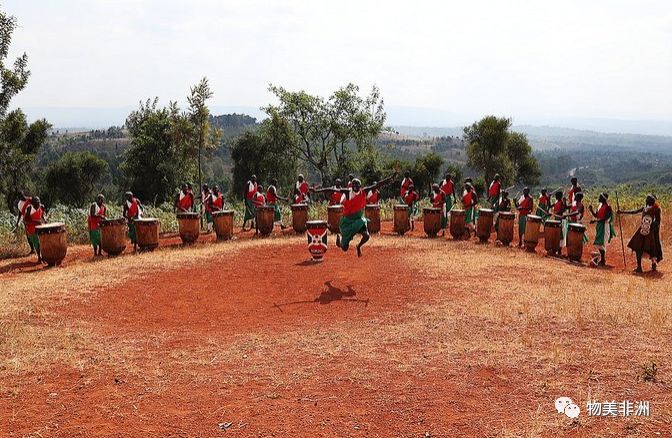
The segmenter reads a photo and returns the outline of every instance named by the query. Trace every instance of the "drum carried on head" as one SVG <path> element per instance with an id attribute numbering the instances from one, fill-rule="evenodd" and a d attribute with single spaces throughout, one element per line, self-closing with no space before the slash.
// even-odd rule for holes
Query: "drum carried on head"
<path id="1" fill-rule="evenodd" d="M 291 204 L 292 218 L 292 227 L 296 233 L 302 233 L 306 231 L 306 225 L 308 218 L 308 204 Z"/>
<path id="2" fill-rule="evenodd" d="M 141 251 L 151 251 L 155 249 L 159 246 L 159 231 L 160 223 L 157 218 L 141 218 L 135 220 L 134 223 L 136 228 L 137 244 Z"/>
<path id="3" fill-rule="evenodd" d="M 344 209 L 343 205 L 333 205 L 328 207 L 328 230 L 337 235 L 340 231 L 340 220 L 343 214 L 343 209 Z"/>
<path id="4" fill-rule="evenodd" d="M 526 220 L 525 229 L 523 238 L 526 250 L 532 252 L 534 252 L 538 243 L 539 238 L 539 234 L 541 223 L 542 217 L 534 215 L 529 214 L 531 215 L 527 215 Z"/>
<path id="5" fill-rule="evenodd" d="M 567 251 L 568 258 L 573 261 L 581 261 L 583 250 L 583 241 L 586 228 L 583 224 L 575 223 L 569 223 L 568 226 Z"/>
<path id="6" fill-rule="evenodd" d="M 480 243 L 487 243 L 490 237 L 492 231 L 494 214 L 494 210 L 481 208 L 479 211 L 479 216 L 477 222 L 476 234 L 479 239 Z"/>
<path id="7" fill-rule="evenodd" d="M 449 230 L 451 235 L 455 240 L 459 240 L 463 239 L 466 233 L 465 221 L 466 219 L 466 212 L 461 209 L 454 209 L 450 211 L 450 217 Z"/>
<path id="8" fill-rule="evenodd" d="M 67 253 L 67 235 L 64 223 L 57 222 L 42 225 L 38 225 L 35 229 L 39 239 L 41 256 L 48 266 L 60 265 Z"/>
<path id="9" fill-rule="evenodd" d="M 410 215 L 409 206 L 402 204 L 398 204 L 394 206 L 394 231 L 403 236 L 410 228 Z"/>
<path id="10" fill-rule="evenodd" d="M 562 225 L 561 221 L 557 220 L 548 219 L 544 225 L 544 247 L 548 254 L 558 254 L 560 250 L 561 246 L 561 237 Z"/>
<path id="11" fill-rule="evenodd" d="M 273 206 L 261 206 L 256 208 L 256 222 L 259 233 L 262 236 L 267 236 L 271 234 L 273 230 L 275 210 Z"/>
<path id="12" fill-rule="evenodd" d="M 184 244 L 191 244 L 197 241 L 200 233 L 200 214 L 196 212 L 181 212 L 177 214 L 177 222 L 178 220 L 180 238 Z"/>
<path id="13" fill-rule="evenodd" d="M 425 233 L 430 237 L 436 237 L 441 228 L 442 211 L 438 208 L 423 208 L 423 225 Z"/>
<path id="14" fill-rule="evenodd" d="M 126 219 L 122 218 L 110 219 L 103 220 L 99 223 L 101 238 L 101 249 L 111 256 L 115 256 L 121 254 L 124 250 L 126 246 L 126 242 L 127 224 Z"/>
<path id="15" fill-rule="evenodd" d="M 306 224 L 307 231 L 308 249 L 314 262 L 322 261 L 328 245 L 327 230 L 327 221 L 321 220 L 316 220 L 314 221 L 308 221 Z"/>
<path id="16" fill-rule="evenodd" d="M 497 238 L 503 245 L 508 246 L 513 240 L 513 232 L 515 220 L 515 213 L 502 211 L 498 213 L 498 217 Z"/>
<path id="17" fill-rule="evenodd" d="M 365 208 L 365 216 L 368 221 L 368 227 L 369 233 L 376 233 L 380 232 L 381 225 L 380 220 L 380 204 L 367 204 Z"/>
<path id="18" fill-rule="evenodd" d="M 234 219 L 234 210 L 223 210 L 221 211 L 217 211 L 212 213 L 213 220 L 215 232 L 218 240 L 229 240 L 233 237 Z"/>

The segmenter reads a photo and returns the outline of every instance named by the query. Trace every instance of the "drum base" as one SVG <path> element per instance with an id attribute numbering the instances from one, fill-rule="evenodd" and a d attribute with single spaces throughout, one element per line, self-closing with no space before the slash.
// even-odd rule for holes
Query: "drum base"
<path id="1" fill-rule="evenodd" d="M 153 251 L 159 246 L 158 243 L 157 244 L 147 245 L 138 245 L 138 250 L 142 252 L 149 252 Z"/>
<path id="2" fill-rule="evenodd" d="M 536 252 L 536 250 L 537 242 L 531 243 L 525 242 L 524 245 L 526 251 L 529 252 Z"/>

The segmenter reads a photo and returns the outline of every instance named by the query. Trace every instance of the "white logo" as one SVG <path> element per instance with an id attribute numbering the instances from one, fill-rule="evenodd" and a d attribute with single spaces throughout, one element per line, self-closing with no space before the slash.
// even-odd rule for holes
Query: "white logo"
<path id="1" fill-rule="evenodd" d="M 580 413 L 580 408 L 568 397 L 560 397 L 555 400 L 555 407 L 558 413 L 564 413 L 567 417 L 572 418 L 577 418 Z"/>
<path id="2" fill-rule="evenodd" d="M 652 222 L 653 222 L 653 218 L 650 216 L 646 215 L 642 217 L 640 232 L 642 236 L 647 236 L 650 234 Z"/>

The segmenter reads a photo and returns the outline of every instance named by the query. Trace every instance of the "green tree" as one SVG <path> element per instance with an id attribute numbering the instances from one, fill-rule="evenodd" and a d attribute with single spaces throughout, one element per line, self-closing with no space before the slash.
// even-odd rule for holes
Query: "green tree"
<path id="1" fill-rule="evenodd" d="M 42 119 L 28 125 L 26 115 L 19 109 L 7 113 L 11 99 L 26 87 L 30 73 L 27 67 L 28 58 L 25 53 L 15 60 L 11 67 L 7 67 L 5 63 L 11 42 L 11 38 L 16 26 L 16 19 L 0 11 L 0 191 L 3 195 L 8 208 L 12 211 L 17 192 L 26 186 L 33 170 L 37 151 L 45 142 L 50 125 L 46 120 Z"/>
<path id="2" fill-rule="evenodd" d="M 197 85 L 191 87 L 190 94 L 188 98 L 189 108 L 189 119 L 194 126 L 194 131 L 195 153 L 197 157 L 198 181 L 200 187 L 202 186 L 203 180 L 202 162 L 203 156 L 214 150 L 219 143 L 222 134 L 221 130 L 211 127 L 210 114 L 206 101 L 211 98 L 213 94 L 209 86 L 208 79 L 204 77 Z"/>
<path id="3" fill-rule="evenodd" d="M 109 175 L 109 168 L 108 163 L 90 152 L 68 152 L 49 166 L 46 175 L 46 181 L 53 198 L 71 206 L 81 207 L 93 199 L 94 191 L 100 182 Z"/>
<path id="4" fill-rule="evenodd" d="M 370 147 L 383 128 L 386 115 L 383 108 L 383 101 L 376 86 L 366 98 L 359 95 L 359 88 L 352 83 L 334 92 L 328 99 L 306 93 L 305 91 L 291 92 L 281 87 L 271 85 L 269 89 L 279 100 L 279 105 L 270 105 L 264 109 L 269 115 L 275 113 L 287 122 L 292 129 L 294 141 L 289 144 L 291 154 L 317 173 L 321 179 L 322 183 L 326 183 L 338 175 L 345 175 L 355 168 L 356 153 Z"/>
<path id="5" fill-rule="evenodd" d="M 127 185 L 140 199 L 161 202 L 171 199 L 176 187 L 194 177 L 195 166 L 189 155 L 192 150 L 191 141 L 194 136 L 194 128 L 187 115 L 181 114 L 176 103 L 170 102 L 168 107 L 158 108 L 158 98 L 140 104 L 139 109 L 132 112 L 125 121 L 132 143 L 125 152 L 120 167 L 125 177 Z"/>
<path id="6" fill-rule="evenodd" d="M 293 132 L 287 121 L 274 112 L 271 112 L 270 118 L 264 120 L 257 130 L 247 130 L 235 140 L 231 148 L 231 157 L 234 163 L 233 174 L 233 187 L 234 195 L 241 196 L 244 192 L 244 185 L 251 175 L 255 174 L 260 183 L 267 185 L 272 178 L 277 178 L 281 187 L 290 187 L 296 175 L 296 159 L 289 151 L 289 144 L 295 141 Z M 286 195 L 286 190 L 281 194 Z"/>
<path id="7" fill-rule="evenodd" d="M 431 189 L 431 184 L 438 182 L 444 161 L 436 152 L 431 152 L 417 159 L 416 158 L 417 166 L 420 168 L 424 169 L 425 174 L 423 179 L 425 180 L 421 186 L 418 181 L 416 188 L 418 190 L 427 190 L 428 193 Z"/>
<path id="8" fill-rule="evenodd" d="M 506 185 L 513 182 L 533 185 L 537 184 L 541 174 L 536 159 L 532 154 L 532 150 L 525 135 L 510 131 L 511 119 L 488 116 L 473 124 L 464 128 L 464 137 L 467 145 L 466 149 L 468 160 L 467 164 L 472 168 L 481 171 L 486 182 L 489 182 L 494 176 L 498 172 Z"/>

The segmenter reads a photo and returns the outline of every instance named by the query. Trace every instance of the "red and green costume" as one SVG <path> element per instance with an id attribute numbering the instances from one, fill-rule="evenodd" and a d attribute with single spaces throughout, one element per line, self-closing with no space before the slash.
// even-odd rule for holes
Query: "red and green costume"
<path id="1" fill-rule="evenodd" d="M 454 188 L 454 184 L 452 180 L 448 180 L 444 179 L 441 184 L 440 188 L 441 192 L 443 192 L 445 196 L 445 205 L 446 213 L 449 213 L 452 208 L 453 204 Z"/>
<path id="2" fill-rule="evenodd" d="M 501 181 L 493 180 L 488 189 L 487 195 L 488 197 L 488 202 L 496 212 L 500 197 L 501 189 Z"/>
<path id="3" fill-rule="evenodd" d="M 267 205 L 274 207 L 274 222 L 278 222 L 281 221 L 281 212 L 278 201 L 277 194 L 277 190 L 275 186 L 269 184 L 266 194 L 266 200 Z"/>
<path id="4" fill-rule="evenodd" d="M 137 233 L 136 229 L 135 220 L 139 218 L 141 213 L 139 200 L 137 198 L 133 197 L 130 201 L 126 200 L 126 208 L 127 206 L 126 216 L 128 223 L 128 232 L 129 238 L 134 245 L 137 244 Z"/>
<path id="5" fill-rule="evenodd" d="M 462 206 L 465 212 L 465 223 L 471 228 L 473 228 L 475 224 L 477 219 L 476 206 L 476 196 L 473 191 L 465 191 L 462 197 Z"/>
<path id="6" fill-rule="evenodd" d="M 433 208 L 437 208 L 441 210 L 441 227 L 446 229 L 447 223 L 447 217 L 445 207 L 445 201 L 446 197 L 444 193 L 439 189 L 438 193 L 432 192 L 430 200 L 432 204 Z"/>
<path id="7" fill-rule="evenodd" d="M 105 219 L 106 209 L 106 205 L 100 205 L 94 202 L 91 207 L 89 213 L 87 220 L 90 242 L 94 247 L 100 246 L 101 242 L 101 238 L 99 226 L 100 222 Z"/>
<path id="8" fill-rule="evenodd" d="M 250 219 L 254 220 L 256 216 L 256 209 L 253 200 L 258 190 L 258 186 L 256 182 L 248 181 L 247 184 L 245 199 L 245 206 L 244 221 L 250 220 Z"/>
<path id="9" fill-rule="evenodd" d="M 613 212 L 610 206 L 606 203 L 600 203 L 595 213 L 596 225 L 596 236 L 593 244 L 599 249 L 606 251 L 607 245 L 616 234 L 613 224 Z"/>
<path id="10" fill-rule="evenodd" d="M 28 239 L 32 244 L 34 249 L 39 253 L 40 249 L 40 245 L 39 238 L 36 232 L 36 226 L 42 223 L 42 219 L 44 214 L 44 211 L 42 207 L 35 208 L 33 205 L 29 205 L 26 209 L 26 212 L 24 216 L 24 222 L 26 229 L 26 234 Z"/>
<path id="11" fill-rule="evenodd" d="M 530 195 L 527 196 L 523 195 L 520 199 L 518 203 L 518 213 L 519 217 L 518 222 L 518 230 L 519 236 L 525 235 L 524 234 L 526 226 L 527 217 L 531 212 L 534 206 L 533 199 Z"/>
<path id="12" fill-rule="evenodd" d="M 542 222 L 544 222 L 550 217 L 549 212 L 550 207 L 551 209 L 551 200 L 550 196 L 546 195 L 540 195 L 538 202 L 538 206 L 536 211 L 536 215 L 540 216 L 542 218 Z"/>
<path id="13" fill-rule="evenodd" d="M 419 199 L 418 193 L 414 190 L 407 190 L 404 195 L 402 199 L 409 209 L 409 217 L 412 218 L 416 217 L 418 214 L 417 202 Z"/>
<path id="14" fill-rule="evenodd" d="M 366 204 L 366 196 L 363 189 L 356 192 L 351 188 L 343 201 L 343 215 L 340 220 L 339 224 L 341 237 L 341 248 L 348 248 L 350 242 L 357 233 L 365 233 L 367 230 L 367 220 L 364 215 Z"/>

